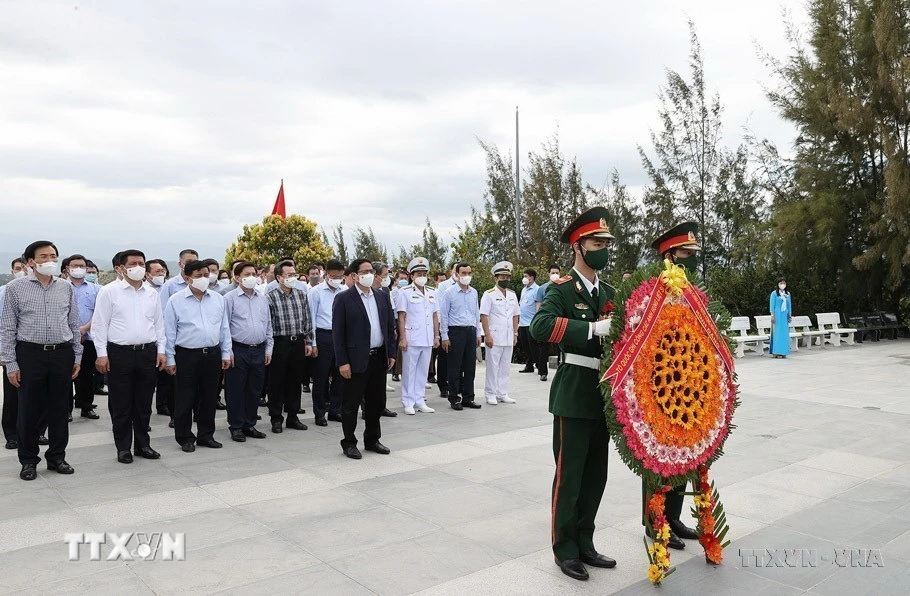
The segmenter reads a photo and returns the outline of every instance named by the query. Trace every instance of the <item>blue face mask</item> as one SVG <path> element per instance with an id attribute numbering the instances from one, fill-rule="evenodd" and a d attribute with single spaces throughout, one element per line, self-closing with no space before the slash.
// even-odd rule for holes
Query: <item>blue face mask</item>
<path id="1" fill-rule="evenodd" d="M 401 288 L 405 287 L 408 285 L 408 281 L 406 280 L 399 280 L 397 283 L 398 287 Z"/>
<path id="2" fill-rule="evenodd" d="M 84 280 L 89 283 L 96 283 L 97 281 L 97 277 L 98 277 L 96 273 L 87 273 L 85 276 Z"/>

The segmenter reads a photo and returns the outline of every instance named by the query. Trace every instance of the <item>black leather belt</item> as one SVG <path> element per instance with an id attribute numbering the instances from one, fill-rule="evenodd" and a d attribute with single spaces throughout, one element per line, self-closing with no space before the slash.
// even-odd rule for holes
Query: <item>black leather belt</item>
<path id="1" fill-rule="evenodd" d="M 374 348 L 370 349 L 369 354 L 371 356 L 375 356 L 380 355 L 384 352 L 384 348 L 380 347 L 381 348 Z"/>
<path id="2" fill-rule="evenodd" d="M 72 347 L 73 344 L 70 342 L 65 342 L 57 344 L 42 344 L 31 342 L 22 341 L 18 341 L 17 344 L 19 344 L 46 352 L 55 351 L 67 347 L 67 346 Z"/>
<path id="3" fill-rule="evenodd" d="M 262 342 L 258 344 L 247 344 L 234 341 L 232 343 L 235 348 L 239 347 L 244 348 L 251 350 L 257 350 L 261 348 L 265 347 L 266 343 Z"/>
<path id="4" fill-rule="evenodd" d="M 299 341 L 304 339 L 305 336 L 301 335 L 282 335 L 280 336 L 275 336 L 274 339 L 276 341 L 287 341 L 291 343 L 295 343 Z"/>
<path id="5" fill-rule="evenodd" d="M 141 351 L 156 345 L 155 343 L 150 343 L 131 345 L 126 345 L 110 343 L 107 346 L 119 348 L 124 350 L 135 351 Z"/>
<path id="6" fill-rule="evenodd" d="M 200 348 L 188 348 L 177 345 L 176 350 L 188 352 L 196 352 L 200 353 L 205 354 L 218 350 L 219 346 L 206 347 Z"/>

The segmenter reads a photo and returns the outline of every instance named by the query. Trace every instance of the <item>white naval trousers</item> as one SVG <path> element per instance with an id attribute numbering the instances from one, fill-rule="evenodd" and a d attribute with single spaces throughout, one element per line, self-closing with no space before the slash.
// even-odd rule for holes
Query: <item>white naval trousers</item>
<path id="1" fill-rule="evenodd" d="M 485 399 L 489 401 L 498 400 L 508 397 L 508 389 L 510 365 L 514 348 L 512 345 L 504 346 L 495 345 L 486 349 L 486 356 Z"/>
<path id="2" fill-rule="evenodd" d="M 401 380 L 402 392 L 402 407 L 420 407 L 425 405 L 425 395 L 432 347 L 421 347 L 410 345 L 402 354 L 403 364 Z"/>

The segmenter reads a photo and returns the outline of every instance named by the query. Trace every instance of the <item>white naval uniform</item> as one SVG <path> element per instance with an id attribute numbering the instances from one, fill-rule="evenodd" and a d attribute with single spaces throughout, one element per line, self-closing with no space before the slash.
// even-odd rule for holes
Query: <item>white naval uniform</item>
<path id="1" fill-rule="evenodd" d="M 501 401 L 508 396 L 508 386 L 510 365 L 514 347 L 514 318 L 520 315 L 519 301 L 513 290 L 507 289 L 505 294 L 497 287 L 486 291 L 481 298 L 479 313 L 488 316 L 487 326 L 493 339 L 493 347 L 486 349 L 485 399 L 490 403 Z"/>
<path id="2" fill-rule="evenodd" d="M 402 398 L 403 407 L 419 408 L 425 406 L 425 394 L 431 354 L 434 342 L 434 317 L 438 316 L 439 308 L 438 298 L 434 289 L 425 286 L 423 293 L 414 284 L 399 289 L 396 299 L 396 312 L 406 314 L 405 327 L 407 350 L 402 352 L 403 363 L 401 376 Z"/>

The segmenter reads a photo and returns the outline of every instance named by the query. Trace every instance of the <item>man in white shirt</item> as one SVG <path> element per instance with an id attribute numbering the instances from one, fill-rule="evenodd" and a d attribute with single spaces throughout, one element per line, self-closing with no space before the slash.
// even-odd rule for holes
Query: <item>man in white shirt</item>
<path id="1" fill-rule="evenodd" d="M 327 426 L 326 418 L 331 421 L 342 422 L 341 376 L 335 364 L 335 358 L 332 334 L 332 309 L 336 295 L 346 290 L 344 283 L 344 265 L 334 258 L 325 264 L 325 280 L 309 290 L 308 302 L 315 331 L 315 365 L 313 369 L 313 382 L 312 391 L 313 409 L 316 426 Z"/>
<path id="2" fill-rule="evenodd" d="M 491 270 L 497 285 L 486 291 L 480 301 L 480 317 L 487 349 L 486 360 L 485 395 L 488 404 L 493 405 L 500 403 L 515 403 L 515 400 L 508 396 L 508 387 L 510 366 L 513 350 L 518 338 L 519 311 L 519 302 L 515 292 L 508 288 L 513 267 L 509 261 L 503 261 L 496 264 Z"/>
<path id="3" fill-rule="evenodd" d="M 158 459 L 161 455 L 151 447 L 148 431 L 153 393 L 157 382 L 158 372 L 165 367 L 165 334 L 161 304 L 158 292 L 146 282 L 145 255 L 137 249 L 120 252 L 121 264 L 119 271 L 124 279 L 111 283 L 109 289 L 98 296 L 92 322 L 92 334 L 98 357 L 95 365 L 98 371 L 108 375 L 109 393 L 109 407 L 118 461 L 125 464 L 133 463 L 133 454 L 148 459 Z"/>

